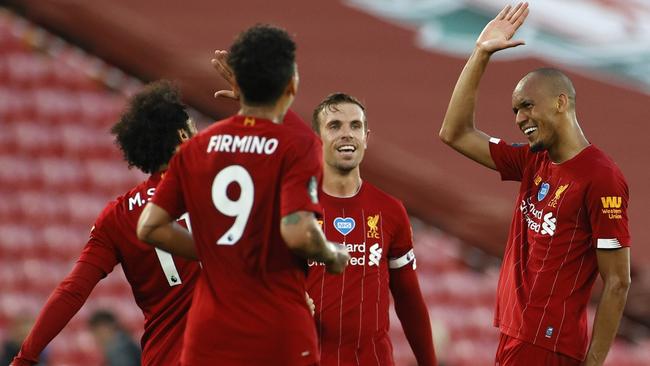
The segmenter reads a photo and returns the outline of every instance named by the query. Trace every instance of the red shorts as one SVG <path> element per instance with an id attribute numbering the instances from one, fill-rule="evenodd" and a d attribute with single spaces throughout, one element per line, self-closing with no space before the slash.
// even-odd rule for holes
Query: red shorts
<path id="1" fill-rule="evenodd" d="M 557 353 L 555 353 L 542 347 L 511 337 L 501 332 L 495 360 L 495 366 L 519 366 L 523 365 L 528 366 L 579 366 L 582 362 L 573 358 Z"/>

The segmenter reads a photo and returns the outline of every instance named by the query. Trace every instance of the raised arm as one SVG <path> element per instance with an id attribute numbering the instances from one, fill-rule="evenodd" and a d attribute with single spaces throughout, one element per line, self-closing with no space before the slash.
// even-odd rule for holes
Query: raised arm
<path id="1" fill-rule="evenodd" d="M 315 217 L 314 213 L 306 211 L 297 211 L 283 217 L 281 223 L 281 234 L 286 244 L 293 252 L 302 257 L 324 263 L 328 272 L 337 274 L 342 273 L 345 268 L 350 257 L 345 248 L 327 241 Z"/>
<path id="2" fill-rule="evenodd" d="M 585 362 L 585 366 L 602 366 L 616 334 L 625 305 L 630 284 L 630 247 L 612 250 L 601 249 L 597 251 L 597 258 L 599 271 L 604 283 L 604 287 L 594 321 L 592 339 Z"/>
<path id="3" fill-rule="evenodd" d="M 524 44 L 523 41 L 512 40 L 513 35 L 523 23 L 528 14 L 528 3 L 520 3 L 514 8 L 508 5 L 492 20 L 486 26 L 478 38 L 473 52 L 460 75 L 453 92 L 439 135 L 442 141 L 456 150 L 475 161 L 492 169 L 497 168 L 490 154 L 489 145 L 489 136 L 475 127 L 474 117 L 478 86 L 491 56 L 494 52 Z"/>

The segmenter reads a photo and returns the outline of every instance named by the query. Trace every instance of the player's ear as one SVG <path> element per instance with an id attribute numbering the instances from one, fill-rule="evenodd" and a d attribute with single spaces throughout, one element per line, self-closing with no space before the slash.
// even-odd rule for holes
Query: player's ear
<path id="1" fill-rule="evenodd" d="M 294 64 L 294 72 L 292 77 L 289 82 L 285 91 L 288 95 L 290 95 L 294 96 L 297 94 L 299 82 L 299 76 L 298 69 L 296 64 Z"/>
<path id="2" fill-rule="evenodd" d="M 290 80 L 285 90 L 285 94 L 292 96 L 294 96 L 297 94 L 298 86 L 298 79 L 295 73 L 294 75 Z"/>
<path id="3" fill-rule="evenodd" d="M 178 135 L 181 141 L 182 142 L 187 140 L 188 138 L 189 140 L 189 133 L 183 129 L 178 129 L 180 130 L 177 130 Z"/>
<path id="4" fill-rule="evenodd" d="M 365 137 L 364 148 L 367 148 L 369 138 L 371 130 L 369 129 L 368 128 L 365 132 Z"/>
<path id="5" fill-rule="evenodd" d="M 569 104 L 570 102 L 568 96 L 565 94 L 560 94 L 557 99 L 556 102 L 556 107 L 558 112 L 562 113 L 566 112 L 569 108 Z"/>

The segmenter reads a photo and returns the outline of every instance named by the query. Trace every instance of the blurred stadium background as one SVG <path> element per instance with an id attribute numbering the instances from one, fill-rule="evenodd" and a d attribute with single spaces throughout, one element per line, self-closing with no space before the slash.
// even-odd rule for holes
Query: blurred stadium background
<path id="1" fill-rule="evenodd" d="M 302 85 L 294 109 L 307 119 L 320 99 L 332 91 L 346 91 L 366 102 L 372 136 L 362 169 L 364 177 L 403 200 L 413 218 L 420 282 L 430 310 L 439 359 L 443 365 L 491 365 L 498 335 L 491 325 L 498 266 L 512 211 L 517 184 L 500 182 L 497 175 L 463 158 L 438 141 L 437 132 L 453 86 L 477 33 L 502 4 L 502 0 L 356 0 L 327 2 L 243 0 L 237 2 L 126 0 L 14 0 L 0 5 L 0 340 L 8 338 L 17 324 L 36 315 L 57 283 L 67 274 L 86 241 L 91 224 L 106 202 L 144 178 L 141 173 L 127 169 L 108 132 L 130 96 L 147 81 L 162 78 L 177 80 L 201 125 L 234 113 L 235 103 L 212 99 L 213 92 L 225 86 L 210 68 L 213 49 L 227 48 L 238 31 L 260 21 L 286 27 L 297 40 Z M 650 366 L 650 254 L 649 239 L 650 173 L 645 146 L 650 127 L 647 121 L 650 103 L 650 0 L 533 0 L 531 16 L 521 35 L 528 45 L 508 53 L 490 66 L 482 90 L 478 111 L 480 128 L 509 141 L 520 140 L 510 111 L 510 92 L 527 70 L 551 64 L 569 71 L 578 91 L 578 116 L 588 137 L 612 156 L 626 174 L 631 190 L 630 218 L 633 241 L 633 283 L 621 331 L 606 365 Z M 142 316 L 135 304 L 120 267 L 97 287 L 86 305 L 48 349 L 50 366 L 101 365 L 101 357 L 86 327 L 86 318 L 95 308 L 113 309 L 137 338 L 142 333 Z M 408 366 L 415 364 L 394 314 L 391 319 L 397 365 Z"/>

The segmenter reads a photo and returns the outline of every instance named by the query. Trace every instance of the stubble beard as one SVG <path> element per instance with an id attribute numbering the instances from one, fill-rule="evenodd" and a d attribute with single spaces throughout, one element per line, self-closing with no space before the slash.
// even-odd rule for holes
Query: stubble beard
<path id="1" fill-rule="evenodd" d="M 534 153 L 538 153 L 543 151 L 546 150 L 546 147 L 542 141 L 538 141 L 533 143 L 530 145 L 530 151 Z"/>

